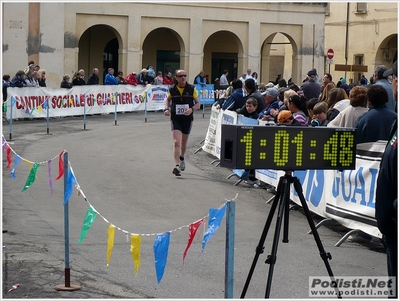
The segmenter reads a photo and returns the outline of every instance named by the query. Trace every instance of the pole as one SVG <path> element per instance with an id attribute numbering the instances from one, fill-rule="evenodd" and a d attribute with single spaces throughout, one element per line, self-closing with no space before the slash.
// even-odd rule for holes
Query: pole
<path id="1" fill-rule="evenodd" d="M 83 130 L 86 130 L 86 105 L 87 99 L 85 94 L 84 99 L 84 125 Z"/>
<path id="2" fill-rule="evenodd" d="M 146 92 L 146 96 L 144 100 L 145 106 L 145 111 L 144 109 L 145 113 L 145 122 L 144 120 L 145 124 L 147 121 L 147 90 Z"/>
<path id="3" fill-rule="evenodd" d="M 69 208 L 68 203 L 67 201 L 64 205 L 64 229 L 65 251 L 65 285 L 66 287 L 70 287 L 70 277 L 69 256 Z M 64 196 L 67 190 L 67 183 L 69 171 L 68 168 L 68 152 L 64 152 L 63 156 L 64 164 Z"/>
<path id="4" fill-rule="evenodd" d="M 118 125 L 117 122 L 117 100 L 118 92 L 116 92 L 115 95 L 114 99 L 115 105 L 115 110 L 114 114 L 115 124 L 113 125 L 117 126 Z"/>
<path id="5" fill-rule="evenodd" d="M 47 134 L 51 133 L 49 131 L 49 105 L 48 100 L 46 100 L 47 106 L 47 113 L 46 117 L 47 121 L 46 119 L 47 129 Z"/>
<path id="6" fill-rule="evenodd" d="M 12 98 L 11 96 L 10 112 L 10 131 L 9 140 L 12 140 L 12 123 L 13 117 L 12 118 L 13 109 L 12 111 L 13 107 L 13 103 Z"/>
<path id="7" fill-rule="evenodd" d="M 227 208 L 226 231 L 226 237 L 225 260 L 225 298 L 233 298 L 234 273 L 234 245 L 235 223 L 235 202 L 229 201 L 227 204 Z"/>
<path id="8" fill-rule="evenodd" d="M 69 210 L 68 201 L 66 201 L 64 205 L 64 234 L 65 256 L 65 285 L 57 285 L 54 289 L 58 291 L 72 291 L 79 290 L 82 288 L 77 285 L 71 285 L 70 280 L 70 276 L 69 253 Z M 64 152 L 63 156 L 64 164 L 64 196 L 66 195 L 68 180 L 69 173 L 69 169 L 68 152 Z"/>

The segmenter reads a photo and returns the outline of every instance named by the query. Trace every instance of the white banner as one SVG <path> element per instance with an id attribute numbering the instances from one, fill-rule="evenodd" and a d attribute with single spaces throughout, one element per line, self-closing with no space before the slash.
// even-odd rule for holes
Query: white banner
<path id="1" fill-rule="evenodd" d="M 297 170 L 293 172 L 293 176 L 297 177 L 302 185 L 302 192 L 310 210 L 318 215 L 335 220 L 349 229 L 358 229 L 373 236 L 381 238 L 382 236 L 377 226 L 375 216 L 375 198 L 376 184 L 381 158 L 386 145 L 386 141 L 371 143 L 357 144 L 356 166 L 355 170 L 347 170 L 343 171 L 335 170 Z M 212 120 L 218 119 L 222 122 L 217 124 L 218 128 L 215 128 L 215 122 L 210 120 L 210 124 L 206 139 L 215 142 L 215 149 L 220 150 L 221 143 L 221 123 L 234 124 L 247 124 L 248 121 L 241 116 L 231 111 L 223 111 L 219 112 L 219 117 L 215 116 L 217 110 L 213 108 Z M 264 182 L 277 187 L 280 177 L 284 175 L 284 171 L 261 169 L 256 170 L 256 171 L 256 178 Z M 292 184 L 291 191 L 291 199 L 295 202 L 300 205 L 300 201 Z M 211 151 L 211 147 L 203 147 L 203 150 L 214 155 Z M 232 169 L 236 174 L 240 175 L 243 170 L 237 169 Z M 217 152 L 218 160 L 221 153 Z"/>

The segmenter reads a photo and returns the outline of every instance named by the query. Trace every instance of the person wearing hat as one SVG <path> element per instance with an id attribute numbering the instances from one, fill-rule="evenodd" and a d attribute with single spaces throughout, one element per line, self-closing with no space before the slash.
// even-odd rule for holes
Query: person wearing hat
<path id="1" fill-rule="evenodd" d="M 303 94 L 307 100 L 314 98 L 319 98 L 321 92 L 321 88 L 319 84 L 319 83 L 316 82 L 316 73 L 313 69 L 307 73 L 307 80 L 303 83 L 302 84 L 300 88 L 303 92 Z"/>
<path id="2" fill-rule="evenodd" d="M 132 85 L 136 86 L 137 84 L 138 86 L 137 73 L 135 72 L 131 72 L 133 73 L 128 74 L 125 78 L 126 83 Z"/>
<path id="3" fill-rule="evenodd" d="M 387 266 L 388 276 L 392 276 L 397 277 L 398 271 L 398 224 L 397 220 L 398 216 L 397 202 L 398 194 L 398 151 L 397 147 L 398 143 L 398 127 L 396 118 L 391 131 L 390 136 L 381 160 L 377 181 L 376 190 L 375 218 L 376 218 L 378 227 L 383 236 L 382 238 L 386 248 L 387 260 Z M 394 99 L 397 101 L 398 93 L 398 80 L 397 59 L 393 64 L 392 68 L 384 72 L 384 75 L 392 85 Z"/>
<path id="4" fill-rule="evenodd" d="M 281 110 L 283 111 L 279 112 L 277 119 L 278 125 L 297 126 L 301 126 L 301 124 L 295 119 L 293 117 L 292 113 L 288 110 Z"/>
<path id="5" fill-rule="evenodd" d="M 98 77 L 99 72 L 98 68 L 93 68 L 92 73 L 89 77 L 87 81 L 87 85 L 99 85 L 99 75 Z"/>
<path id="6" fill-rule="evenodd" d="M 149 83 L 146 80 L 146 76 L 148 72 L 149 71 L 145 68 L 143 68 L 137 77 L 138 84 L 142 85 L 146 85 Z"/>
<path id="7" fill-rule="evenodd" d="M 278 94 L 278 90 L 277 89 L 273 87 L 274 88 L 269 88 L 267 89 L 263 92 L 260 94 L 264 97 L 265 103 L 265 107 L 259 114 L 259 119 L 261 119 L 264 121 L 272 120 L 273 121 L 275 116 L 271 116 L 271 110 L 273 109 L 278 110 L 279 108 Z"/>
<path id="8" fill-rule="evenodd" d="M 383 74 L 389 69 L 385 66 L 383 65 L 379 65 L 375 67 L 374 76 L 374 85 L 379 85 L 383 87 L 384 87 L 387 92 L 389 97 L 388 101 L 385 105 L 392 111 L 397 113 L 397 103 L 394 98 L 393 96 L 393 92 L 392 85 L 388 82 L 387 78 L 388 77 Z"/>
<path id="9" fill-rule="evenodd" d="M 21 70 L 19 70 L 12 79 L 10 85 L 10 87 L 25 87 L 26 85 L 25 81 L 24 80 L 25 76 L 25 72 Z"/>

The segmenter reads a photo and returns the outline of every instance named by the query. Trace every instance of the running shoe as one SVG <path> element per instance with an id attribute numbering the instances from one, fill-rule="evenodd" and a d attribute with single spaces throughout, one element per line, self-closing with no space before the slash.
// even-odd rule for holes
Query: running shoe
<path id="1" fill-rule="evenodd" d="M 181 171 L 184 171 L 186 166 L 185 163 L 185 161 L 184 160 L 180 160 L 179 167 Z"/>
<path id="2" fill-rule="evenodd" d="M 174 176 L 181 176 L 181 171 L 179 166 L 175 166 L 172 172 L 174 174 L 176 175 Z"/>

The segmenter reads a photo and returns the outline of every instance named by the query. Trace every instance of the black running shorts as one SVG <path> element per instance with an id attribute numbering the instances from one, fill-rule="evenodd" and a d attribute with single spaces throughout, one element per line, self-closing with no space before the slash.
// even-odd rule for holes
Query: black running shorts
<path id="1" fill-rule="evenodd" d="M 188 134 L 189 136 L 192 126 L 192 124 L 193 120 L 186 118 L 177 120 L 171 120 L 171 131 L 174 130 L 178 130 L 182 132 L 182 134 Z"/>

